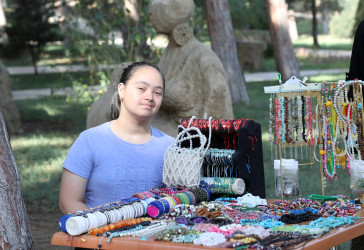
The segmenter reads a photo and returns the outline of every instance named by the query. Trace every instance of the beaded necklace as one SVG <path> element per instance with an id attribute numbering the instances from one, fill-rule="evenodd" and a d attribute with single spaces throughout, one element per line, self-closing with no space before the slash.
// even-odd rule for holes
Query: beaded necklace
<path id="1" fill-rule="evenodd" d="M 280 120 L 281 128 L 281 139 L 283 143 L 286 143 L 286 126 L 285 119 L 286 111 L 284 103 L 285 103 L 285 99 L 286 98 L 282 97 L 280 99 L 281 108 L 280 106 L 281 113 L 281 117 L 280 115 L 281 121 Z"/>
<path id="2" fill-rule="evenodd" d="M 333 139 L 332 134 L 332 124 L 330 121 L 330 113 L 332 104 L 331 99 L 331 95 L 333 90 L 333 86 L 330 86 L 330 93 L 329 93 L 327 84 L 323 81 L 322 88 L 322 98 L 323 102 L 321 110 L 322 112 L 322 122 L 323 126 L 322 127 L 321 136 L 323 136 L 323 141 L 322 139 L 320 154 L 323 165 L 325 177 L 331 180 L 337 180 L 336 171 L 336 157 L 334 156 L 335 146 L 332 142 Z"/>
<path id="3" fill-rule="evenodd" d="M 214 232 L 208 232 L 200 234 L 199 238 L 198 238 L 192 241 L 196 245 L 200 245 L 207 246 L 212 247 L 210 246 L 215 246 L 226 241 L 225 236 L 222 234 Z"/>
<path id="4" fill-rule="evenodd" d="M 263 248 L 268 248 L 274 244 L 275 248 L 279 248 L 283 249 L 288 248 L 291 246 L 297 245 L 303 242 L 306 242 L 314 238 L 308 235 L 298 234 L 285 234 L 275 233 L 259 241 L 258 247 Z"/>
<path id="5" fill-rule="evenodd" d="M 271 148 L 271 159 L 273 162 L 273 146 L 274 140 L 273 129 L 272 129 L 274 117 L 273 102 L 273 94 L 271 94 L 269 100 L 269 127 L 268 131 L 269 135 L 269 139 Z"/>
<path id="6" fill-rule="evenodd" d="M 337 90 L 335 91 L 333 103 L 334 110 L 335 110 L 337 115 L 340 119 L 345 125 L 347 129 L 347 143 L 345 139 L 344 141 L 345 145 L 345 149 L 347 150 L 347 154 L 349 158 L 353 155 L 354 155 L 354 150 L 353 148 L 355 144 L 353 141 L 353 139 L 351 131 L 351 126 L 355 127 L 355 126 L 351 121 L 351 116 L 350 105 L 348 104 L 343 105 L 343 112 L 340 111 L 338 104 L 340 101 L 341 92 L 344 91 L 345 95 L 344 96 L 347 100 L 347 92 L 346 87 L 356 83 L 358 81 L 347 81 L 345 82 L 339 82 Z M 358 82 L 362 83 L 362 80 Z M 338 100 L 339 97 L 339 102 Z"/>
<path id="7" fill-rule="evenodd" d="M 278 98 L 276 98 L 275 103 L 276 108 L 275 111 L 275 123 L 276 137 L 275 135 L 276 143 L 274 144 L 278 145 L 281 138 L 281 129 L 280 110 L 281 105 L 280 104 L 280 99 Z"/>
<path id="8" fill-rule="evenodd" d="M 311 146 L 315 145 L 314 144 L 313 128 L 312 123 L 312 110 L 311 97 L 307 97 L 308 113 L 307 112 L 308 127 L 309 125 L 308 132 L 308 144 Z"/>
<path id="9" fill-rule="evenodd" d="M 310 227 L 327 228 L 335 228 L 341 226 L 345 224 L 352 224 L 356 221 L 354 220 L 360 219 L 360 217 L 346 216 L 348 217 L 338 217 L 333 216 L 329 217 L 325 217 L 327 218 L 322 217 L 316 220 L 310 222 L 309 225 Z"/>

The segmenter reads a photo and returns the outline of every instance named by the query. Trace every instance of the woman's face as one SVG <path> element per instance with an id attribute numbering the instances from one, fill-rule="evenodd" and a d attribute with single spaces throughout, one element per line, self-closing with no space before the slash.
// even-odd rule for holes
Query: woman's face
<path id="1" fill-rule="evenodd" d="M 120 83 L 118 87 L 119 94 L 122 100 L 121 105 L 121 112 L 126 112 L 131 115 L 140 120 L 149 119 L 157 113 L 162 103 L 164 87 L 163 86 L 163 80 L 160 73 L 152 67 L 147 66 L 143 66 L 136 69 L 136 70 L 132 76 L 126 84 Z"/>

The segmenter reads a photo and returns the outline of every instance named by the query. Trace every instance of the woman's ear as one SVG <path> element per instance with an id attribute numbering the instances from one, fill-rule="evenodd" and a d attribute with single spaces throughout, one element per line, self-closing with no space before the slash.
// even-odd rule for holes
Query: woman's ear
<path id="1" fill-rule="evenodd" d="M 126 86 L 122 83 L 121 82 L 118 86 L 118 93 L 121 100 L 122 102 L 123 98 L 123 94 L 125 87 Z"/>

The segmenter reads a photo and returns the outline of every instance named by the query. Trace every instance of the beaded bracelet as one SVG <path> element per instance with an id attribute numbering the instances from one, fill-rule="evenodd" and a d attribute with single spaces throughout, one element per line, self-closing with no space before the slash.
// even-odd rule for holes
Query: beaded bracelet
<path id="1" fill-rule="evenodd" d="M 168 202 L 165 198 L 161 198 L 159 201 L 163 204 L 163 209 L 164 207 L 163 213 L 168 213 L 170 210 L 170 206 Z"/>
<path id="2" fill-rule="evenodd" d="M 189 196 L 191 201 L 190 204 L 196 204 L 196 198 L 194 194 L 190 191 L 186 191 L 185 193 Z"/>
<path id="3" fill-rule="evenodd" d="M 194 244 L 199 245 L 207 246 L 212 247 L 210 246 L 215 246 L 226 241 L 225 236 L 221 234 L 213 232 L 208 232 L 200 234 L 200 237 L 194 240 L 193 241 Z"/>
<path id="4" fill-rule="evenodd" d="M 178 197 L 174 195 L 170 195 L 170 197 L 172 197 L 175 201 L 176 205 L 182 204 L 181 203 L 181 202 Z"/>
<path id="5" fill-rule="evenodd" d="M 148 215 L 153 218 L 156 218 L 160 216 L 164 213 L 165 209 L 163 204 L 160 200 L 156 200 L 152 202 L 148 205 L 147 211 Z"/>

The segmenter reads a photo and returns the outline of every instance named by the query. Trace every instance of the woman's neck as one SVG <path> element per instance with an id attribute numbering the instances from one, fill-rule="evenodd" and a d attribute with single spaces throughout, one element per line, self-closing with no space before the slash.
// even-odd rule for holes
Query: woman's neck
<path id="1" fill-rule="evenodd" d="M 118 137 L 127 142 L 135 144 L 142 144 L 148 142 L 151 138 L 152 136 L 151 129 L 149 124 L 149 120 L 144 121 L 140 121 L 136 119 L 133 119 L 125 117 L 121 115 L 120 115 L 118 119 L 115 120 L 110 123 L 110 126 L 112 130 Z"/>

